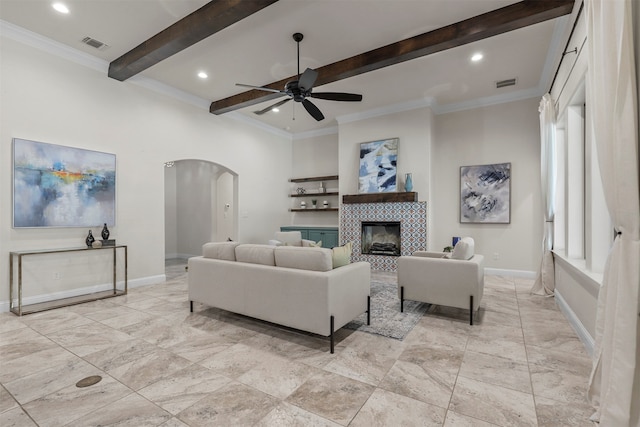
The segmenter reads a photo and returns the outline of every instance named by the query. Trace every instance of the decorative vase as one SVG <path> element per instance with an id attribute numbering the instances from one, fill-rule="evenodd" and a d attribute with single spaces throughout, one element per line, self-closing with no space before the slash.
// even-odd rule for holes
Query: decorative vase
<path id="1" fill-rule="evenodd" d="M 104 226 L 102 230 L 101 235 L 103 240 L 108 240 L 110 233 L 107 227 L 107 225 L 108 224 L 104 223 Z"/>
<path id="2" fill-rule="evenodd" d="M 326 192 L 326 188 L 324 187 L 324 183 L 322 182 L 320 182 L 320 186 L 318 192 L 320 193 L 324 193 Z"/>
<path id="3" fill-rule="evenodd" d="M 94 235 L 93 237 L 92 232 L 93 231 L 89 230 L 88 234 L 85 240 L 85 242 L 88 247 L 92 247 L 92 245 L 95 240 Z"/>
<path id="4" fill-rule="evenodd" d="M 411 192 L 413 189 L 412 174 L 410 173 L 406 173 L 405 176 L 405 185 L 404 185 L 406 193 L 407 192 Z"/>

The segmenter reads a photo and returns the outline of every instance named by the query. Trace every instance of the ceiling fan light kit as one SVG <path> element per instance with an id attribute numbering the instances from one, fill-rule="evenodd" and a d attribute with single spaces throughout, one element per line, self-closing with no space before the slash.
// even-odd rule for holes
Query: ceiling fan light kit
<path id="1" fill-rule="evenodd" d="M 258 111 L 254 111 L 255 114 L 261 115 L 278 108 L 282 105 L 291 100 L 301 103 L 305 109 L 315 120 L 320 121 L 324 119 L 324 116 L 318 107 L 306 98 L 314 98 L 326 100 L 337 101 L 358 102 L 362 100 L 362 95 L 349 93 L 337 92 L 323 92 L 313 93 L 312 90 L 318 76 L 318 72 L 308 67 L 301 75 L 300 72 L 300 43 L 304 37 L 302 33 L 294 33 L 292 37 L 297 44 L 297 80 L 293 80 L 286 83 L 283 90 L 279 90 L 266 87 L 256 86 L 238 83 L 235 85 L 274 93 L 278 93 L 287 96 L 287 98 Z"/>

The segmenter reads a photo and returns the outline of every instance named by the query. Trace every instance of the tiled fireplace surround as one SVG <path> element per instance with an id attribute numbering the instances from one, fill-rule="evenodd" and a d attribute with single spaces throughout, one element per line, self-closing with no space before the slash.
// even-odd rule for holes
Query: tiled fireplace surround
<path id="1" fill-rule="evenodd" d="M 395 272 L 397 268 L 397 257 L 380 255 L 365 255 L 361 253 L 361 222 L 382 222 L 399 221 L 401 225 L 401 255 L 409 255 L 418 250 L 426 250 L 427 232 L 426 202 L 381 202 L 379 203 L 345 203 L 341 204 L 340 233 L 341 244 L 353 242 L 352 262 L 365 261 L 371 263 L 371 270 Z"/>

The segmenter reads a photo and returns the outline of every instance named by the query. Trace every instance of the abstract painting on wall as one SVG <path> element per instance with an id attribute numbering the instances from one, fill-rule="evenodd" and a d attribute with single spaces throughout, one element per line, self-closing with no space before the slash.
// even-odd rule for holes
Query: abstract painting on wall
<path id="1" fill-rule="evenodd" d="M 116 155 L 112 154 L 14 138 L 13 143 L 13 228 L 49 227 L 79 227 L 98 226 L 102 224 L 115 225 Z"/>
<path id="2" fill-rule="evenodd" d="M 397 191 L 396 182 L 396 177 L 398 145 L 399 138 L 390 139 L 361 143 L 359 156 L 360 160 L 359 171 L 359 193 L 374 193 L 393 192 Z"/>
<path id="3" fill-rule="evenodd" d="M 460 223 L 510 223 L 510 207 L 511 163 L 495 164 L 460 167 Z"/>

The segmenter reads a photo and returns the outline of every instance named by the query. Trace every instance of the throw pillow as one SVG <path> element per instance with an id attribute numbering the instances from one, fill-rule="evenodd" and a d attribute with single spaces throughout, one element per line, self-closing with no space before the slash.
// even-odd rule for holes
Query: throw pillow
<path id="1" fill-rule="evenodd" d="M 305 247 L 322 247 L 322 241 L 314 242 L 315 241 L 305 240 L 303 238 L 302 242 L 302 246 Z"/>
<path id="2" fill-rule="evenodd" d="M 474 254 L 474 242 L 473 238 L 469 237 L 464 237 L 457 242 L 455 246 L 452 254 L 450 259 L 467 260 L 472 258 Z"/>
<path id="3" fill-rule="evenodd" d="M 342 246 L 332 248 L 332 255 L 333 267 L 334 269 L 349 264 L 351 260 L 352 246 L 352 241 Z"/>

